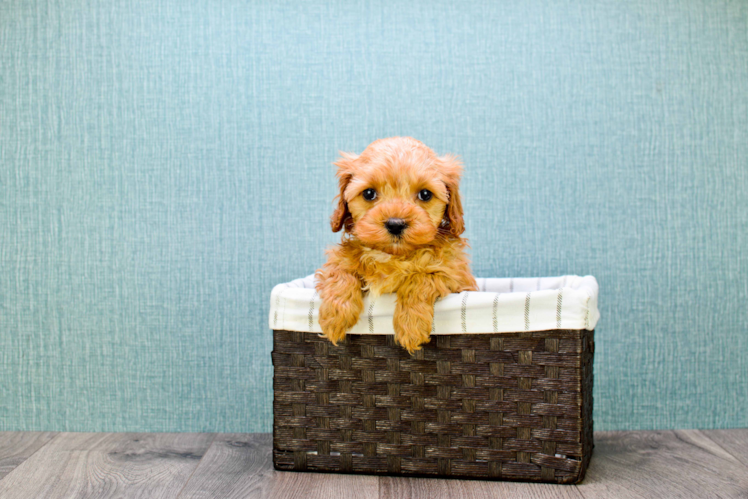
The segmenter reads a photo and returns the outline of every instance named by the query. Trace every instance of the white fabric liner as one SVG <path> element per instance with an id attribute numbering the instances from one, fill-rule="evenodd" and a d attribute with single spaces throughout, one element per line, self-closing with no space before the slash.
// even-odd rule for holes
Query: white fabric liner
<path id="1" fill-rule="evenodd" d="M 523 331 L 541 331 L 557 329 L 579 330 L 583 329 L 594 330 L 599 318 L 597 303 L 598 295 L 598 284 L 593 276 L 568 275 L 559 277 L 529 278 L 478 278 L 477 283 L 480 291 L 454 293 L 435 303 L 432 334 L 458 334 L 503 333 Z M 272 291 L 269 323 L 270 329 L 321 333 L 318 319 L 321 300 L 315 288 L 314 275 L 275 286 Z M 384 294 L 372 301 L 367 294 L 364 299 L 364 306 L 359 322 L 348 332 L 355 334 L 394 334 L 392 319 L 395 310 L 396 294 Z"/>

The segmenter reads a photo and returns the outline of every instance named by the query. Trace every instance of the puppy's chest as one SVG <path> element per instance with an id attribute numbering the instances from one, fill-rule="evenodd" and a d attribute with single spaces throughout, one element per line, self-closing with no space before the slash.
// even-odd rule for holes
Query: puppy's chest
<path id="1" fill-rule="evenodd" d="M 427 255 L 415 256 L 411 259 L 399 259 L 379 252 L 375 254 L 362 255 L 360 270 L 367 289 L 372 293 L 376 295 L 396 292 L 406 280 L 415 275 L 419 274 L 434 273 L 434 263 L 433 256 Z"/>

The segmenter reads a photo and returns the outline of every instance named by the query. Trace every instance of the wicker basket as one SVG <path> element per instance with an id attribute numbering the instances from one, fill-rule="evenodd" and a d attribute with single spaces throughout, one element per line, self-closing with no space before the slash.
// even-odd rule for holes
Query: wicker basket
<path id="1" fill-rule="evenodd" d="M 392 334 L 351 334 L 337 347 L 315 333 L 274 329 L 274 436 L 273 457 L 275 468 L 283 470 L 471 478 L 572 483 L 582 481 L 592 453 L 593 331 L 584 328 L 477 334 L 439 334 L 412 356 L 395 344 Z"/>

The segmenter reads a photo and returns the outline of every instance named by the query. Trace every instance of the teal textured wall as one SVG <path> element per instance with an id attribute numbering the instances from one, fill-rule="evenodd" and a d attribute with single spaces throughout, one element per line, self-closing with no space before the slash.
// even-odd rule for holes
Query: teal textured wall
<path id="1" fill-rule="evenodd" d="M 324 247 L 336 240 L 327 223 L 336 189 L 331 164 L 339 149 L 359 151 L 375 138 L 411 134 L 439 151 L 460 154 L 466 165 L 463 192 L 475 273 L 480 276 L 596 275 L 601 291 L 595 373 L 596 429 L 748 427 L 748 257 L 748 3 L 739 1 L 693 1 L 417 2 L 361 1 L 251 3 L 201 0 L 118 2 L 0 1 L 0 430 L 151 431 L 268 431 L 271 427 L 271 338 L 266 319 L 271 286 L 311 273 L 322 263 Z"/>

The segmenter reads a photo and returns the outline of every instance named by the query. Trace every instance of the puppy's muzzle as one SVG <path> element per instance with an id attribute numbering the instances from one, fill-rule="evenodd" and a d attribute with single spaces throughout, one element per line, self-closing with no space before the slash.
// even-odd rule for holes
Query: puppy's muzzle
<path id="1" fill-rule="evenodd" d="M 395 218 L 390 218 L 384 224 L 387 230 L 391 235 L 396 236 L 400 236 L 402 232 L 406 229 L 408 225 L 403 219 Z"/>

